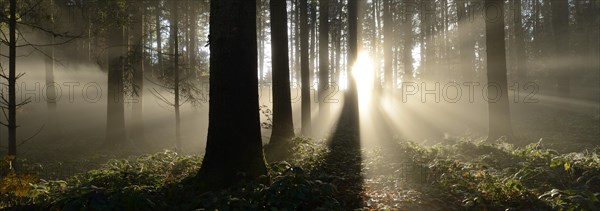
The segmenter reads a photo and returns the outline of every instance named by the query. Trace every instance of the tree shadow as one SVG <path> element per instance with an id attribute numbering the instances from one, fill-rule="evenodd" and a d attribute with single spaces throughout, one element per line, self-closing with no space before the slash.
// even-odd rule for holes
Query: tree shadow
<path id="1" fill-rule="evenodd" d="M 325 157 L 323 162 L 316 167 L 311 176 L 322 181 L 331 183 L 335 185 L 337 189 L 337 194 L 336 198 L 346 210 L 352 210 L 358 208 L 364 207 L 363 201 L 364 197 L 363 185 L 364 179 L 362 172 L 362 158 L 360 140 L 360 135 L 358 123 L 358 112 L 349 105 L 349 103 L 345 103 L 335 127 L 335 129 L 327 141 L 327 145 L 329 152 Z"/>

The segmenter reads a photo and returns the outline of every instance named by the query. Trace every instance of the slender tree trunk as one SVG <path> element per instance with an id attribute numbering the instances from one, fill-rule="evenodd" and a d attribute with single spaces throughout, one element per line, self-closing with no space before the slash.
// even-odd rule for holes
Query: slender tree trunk
<path id="1" fill-rule="evenodd" d="M 264 37 L 263 22 L 262 5 L 262 1 L 264 0 L 258 0 L 256 1 L 257 7 L 257 17 L 258 49 L 258 56 L 259 80 L 259 84 L 260 86 L 263 81 L 264 67 Z"/>
<path id="2" fill-rule="evenodd" d="M 145 135 L 143 120 L 143 94 L 144 86 L 143 82 L 144 76 L 144 37 L 143 33 L 144 29 L 144 6 L 142 1 L 134 1 L 132 5 L 134 10 L 133 13 L 134 14 L 133 29 L 133 57 L 129 59 L 132 63 L 135 91 L 134 96 L 134 101 L 132 109 L 132 122 L 133 120 L 132 139 L 139 144 L 143 144 L 145 140 Z"/>
<path id="3" fill-rule="evenodd" d="M 296 9 L 295 12 L 295 25 L 294 30 L 295 28 L 294 35 L 295 51 L 296 59 L 295 57 L 296 64 L 295 69 L 291 70 L 294 71 L 296 77 L 294 78 L 295 80 L 293 85 L 296 87 L 301 80 L 301 54 L 300 56 L 301 47 L 300 38 L 301 40 L 300 27 L 300 17 L 299 0 L 295 0 L 294 3 Z"/>
<path id="4" fill-rule="evenodd" d="M 8 121 L 8 155 L 16 156 L 17 151 L 16 140 L 16 131 L 17 127 L 16 122 L 16 78 L 16 31 L 16 0 L 10 0 L 9 12 L 10 16 L 9 21 L 9 58 L 8 93 Z"/>
<path id="5" fill-rule="evenodd" d="M 384 87 L 387 89 L 391 89 L 393 80 L 392 79 L 392 51 L 393 41 L 392 37 L 393 35 L 393 29 L 394 25 L 392 21 L 392 16 L 391 4 L 390 0 L 385 0 L 383 4 L 384 8 L 383 14 L 384 42 Z"/>
<path id="6" fill-rule="evenodd" d="M 156 21 L 155 19 L 157 45 L 158 68 L 159 74 L 162 74 L 163 70 L 163 59 L 162 50 L 163 52 L 162 45 L 162 33 L 161 16 L 162 12 L 161 11 L 161 0 L 157 0 L 156 3 L 155 10 L 156 8 Z"/>
<path id="7" fill-rule="evenodd" d="M 493 141 L 503 136 L 510 138 L 512 134 L 508 96 L 507 81 L 507 73 L 505 52 L 504 19 L 503 13 L 496 11 L 496 14 L 490 14 L 485 22 L 486 38 L 487 69 L 488 87 L 487 94 L 489 113 L 489 128 L 488 141 Z M 504 5 L 503 1 L 493 0 L 485 0 L 485 8 L 498 8 L 500 11 L 504 11 Z"/>
<path id="8" fill-rule="evenodd" d="M 302 126 L 301 133 L 304 135 L 310 135 L 311 131 L 311 109 L 310 86 L 310 76 L 309 53 L 309 44 L 308 31 L 309 33 L 307 11 L 308 9 L 307 0 L 300 0 L 300 39 L 301 48 L 300 46 L 301 53 L 300 63 L 301 69 L 301 122 Z"/>
<path id="9" fill-rule="evenodd" d="M 174 78 L 173 76 L 174 84 L 174 99 L 175 121 L 175 141 L 176 147 L 179 152 L 182 150 L 181 138 L 180 129 L 180 84 L 181 80 L 180 78 L 179 55 L 179 37 L 178 39 L 179 31 L 179 27 L 178 25 L 179 21 L 178 6 L 176 1 L 172 1 L 171 6 L 171 21 L 171 42 L 174 44 L 171 46 L 173 53 L 173 64 Z"/>
<path id="10" fill-rule="evenodd" d="M 472 78 L 473 73 L 472 62 L 474 54 L 474 50 L 471 44 L 472 37 L 470 33 L 469 24 L 473 24 L 469 19 L 468 15 L 473 15 L 466 11 L 465 1 L 457 1 L 456 4 L 457 4 L 458 22 L 457 27 L 459 47 L 459 64 L 458 66 L 460 75 L 459 79 L 466 80 Z"/>
<path id="11" fill-rule="evenodd" d="M 61 138 L 61 130 L 59 122 L 59 118 L 57 112 L 57 97 L 55 84 L 54 77 L 54 69 L 55 51 L 54 47 L 55 39 L 51 33 L 48 37 L 48 42 L 49 46 L 47 48 L 45 60 L 45 76 L 46 88 L 51 88 L 46 90 L 46 98 L 48 113 L 47 119 L 46 126 L 45 130 L 48 131 L 47 138 L 52 140 Z M 49 15 L 51 30 L 54 31 L 55 27 L 55 14 L 53 13 L 55 5 L 54 4 L 54 0 L 49 0 L 51 11 Z"/>
<path id="12" fill-rule="evenodd" d="M 555 50 L 553 62 L 553 69 L 557 82 L 557 89 L 559 94 L 563 97 L 568 97 L 570 94 L 570 69 L 568 66 L 568 62 L 564 62 L 564 58 L 570 58 L 569 37 L 569 11 L 568 0 L 551 0 L 552 16 L 552 23 L 554 30 L 554 37 L 556 45 L 554 49 Z"/>
<path id="13" fill-rule="evenodd" d="M 516 54 L 515 58 L 516 60 L 515 69 L 516 77 L 518 81 L 525 82 L 527 81 L 526 62 L 525 42 L 523 34 L 524 32 L 522 20 L 522 0 L 515 0 L 514 5 L 515 5 L 514 12 L 515 12 L 514 21 L 515 44 L 514 46 Z"/>
<path id="14" fill-rule="evenodd" d="M 310 81 L 315 81 L 316 79 L 314 75 L 314 72 L 318 69 L 317 58 L 318 60 L 316 48 L 317 50 L 317 38 L 316 40 L 317 34 L 316 30 L 317 26 L 317 19 L 316 12 L 317 14 L 316 3 L 317 5 L 316 0 L 311 0 L 310 7 L 310 12 L 311 10 L 310 17 L 311 22 L 310 25 L 310 35 L 311 33 L 310 42 L 310 51 L 311 71 L 309 74 Z M 310 84 L 312 86 L 314 82 Z"/>
<path id="15" fill-rule="evenodd" d="M 209 190 L 217 190 L 235 184 L 244 179 L 255 179 L 267 173 L 262 147 L 261 138 L 257 88 L 258 84 L 257 72 L 256 3 L 251 1 L 239 0 L 237 1 L 213 1 L 210 5 L 210 27 L 209 32 L 211 36 L 210 47 L 210 80 L 209 121 L 206 151 L 201 167 L 195 179 L 200 182 L 200 189 Z"/>
<path id="16" fill-rule="evenodd" d="M 412 81 L 414 72 L 413 71 L 413 64 L 412 52 L 413 44 L 412 21 L 412 17 L 406 16 L 404 17 L 407 17 L 403 20 L 402 27 L 404 37 L 403 56 L 404 71 L 404 75 L 406 78 L 402 81 Z"/>
<path id="17" fill-rule="evenodd" d="M 329 36 L 329 0 L 319 0 L 320 11 L 319 22 L 319 88 L 318 92 L 319 104 L 319 116 L 325 120 L 329 115 L 329 108 L 328 103 L 326 98 L 329 90 Z"/>

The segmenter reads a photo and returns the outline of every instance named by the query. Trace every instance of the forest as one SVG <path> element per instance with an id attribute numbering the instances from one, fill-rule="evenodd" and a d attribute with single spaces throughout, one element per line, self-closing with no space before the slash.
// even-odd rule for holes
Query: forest
<path id="1" fill-rule="evenodd" d="M 0 201 L 0 210 L 600 210 L 600 0 L 0 0 Z"/>

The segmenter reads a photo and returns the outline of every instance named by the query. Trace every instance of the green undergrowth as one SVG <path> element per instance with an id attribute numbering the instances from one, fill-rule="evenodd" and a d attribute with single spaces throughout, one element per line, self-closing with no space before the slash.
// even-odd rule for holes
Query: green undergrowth
<path id="1" fill-rule="evenodd" d="M 358 200 L 343 193 L 350 184 L 335 182 L 351 175 L 348 169 L 335 163 L 349 162 L 347 158 L 332 156 L 333 150 L 345 150 L 337 148 L 328 148 L 323 142 L 302 138 L 294 138 L 291 143 L 290 156 L 284 161 L 269 164 L 270 184 L 253 181 L 244 181 L 226 190 L 199 193 L 194 176 L 201 163 L 201 156 L 185 156 L 168 151 L 126 159 L 111 159 L 100 167 L 63 180 L 45 180 L 34 174 L 21 173 L 12 171 L 8 157 L 0 164 L 0 208 L 6 207 L 45 210 L 188 210 L 202 208 L 209 210 L 246 210 L 269 209 L 308 210 L 334 210 L 347 209 L 349 204 L 363 204 L 363 209 L 392 208 L 393 200 L 378 200 L 379 205 L 351 202 L 347 200 Z M 412 193 L 402 190 L 412 184 L 435 199 L 422 199 L 444 204 L 443 209 L 494 210 L 516 209 L 559 210 L 598 210 L 600 193 L 600 148 L 583 150 L 571 153 L 560 153 L 545 146 L 542 140 L 523 147 L 517 147 L 503 142 L 491 143 L 463 138 L 457 138 L 435 146 L 425 146 L 411 142 L 397 140 L 388 146 L 373 150 L 363 150 L 362 167 L 351 171 L 375 172 L 385 176 L 386 180 L 371 179 L 371 187 L 388 187 L 378 189 L 377 194 L 383 196 L 387 190 L 397 193 Z M 411 163 L 411 167 L 419 170 L 420 174 L 407 175 L 399 173 L 406 163 Z M 389 185 L 389 180 L 402 180 L 408 186 Z"/>
<path id="2" fill-rule="evenodd" d="M 6 207 L 45 210 L 186 210 L 199 208 L 224 210 L 237 209 L 263 209 L 274 208 L 297 209 L 322 209 L 326 210 L 339 209 L 339 202 L 333 197 L 337 190 L 333 185 L 309 178 L 308 174 L 321 160 L 327 149 L 320 142 L 305 138 L 296 138 L 291 141 L 292 152 L 287 161 L 268 164 L 271 182 L 266 185 L 256 181 L 244 181 L 226 190 L 200 193 L 196 190 L 194 176 L 201 164 L 201 156 L 181 156 L 171 150 L 130 159 L 111 159 L 99 168 L 72 177 L 65 180 L 44 180 L 33 174 L 15 172 L 7 165 L 2 166 L 4 170 L 0 185 L 0 208 Z M 9 164 L 9 157 L 2 164 Z"/>
<path id="3" fill-rule="evenodd" d="M 413 181 L 424 180 L 427 187 L 433 187 L 445 197 L 444 201 L 451 202 L 460 207 L 476 210 L 517 209 L 590 210 L 596 210 L 600 208 L 600 163 L 599 148 L 564 154 L 560 154 L 555 150 L 546 148 L 541 140 L 523 147 L 515 147 L 510 144 L 502 142 L 490 144 L 483 141 L 470 141 L 463 139 L 456 139 L 452 144 L 438 145 L 427 147 L 409 142 L 400 142 L 393 151 L 398 152 L 415 164 L 420 165 L 422 170 Z"/>

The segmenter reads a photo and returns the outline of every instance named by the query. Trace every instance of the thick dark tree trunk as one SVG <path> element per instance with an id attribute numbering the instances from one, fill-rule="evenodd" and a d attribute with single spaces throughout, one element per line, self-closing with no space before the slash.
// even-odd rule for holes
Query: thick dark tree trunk
<path id="1" fill-rule="evenodd" d="M 384 88 L 388 89 L 392 88 L 392 61 L 393 31 L 394 25 L 392 21 L 392 15 L 391 5 L 391 0 L 385 0 L 383 4 L 384 8 L 383 14 L 384 40 L 383 52 L 384 54 Z"/>
<path id="2" fill-rule="evenodd" d="M 496 8 L 497 11 L 492 10 L 488 10 L 486 24 L 485 22 L 486 37 L 487 71 L 488 85 L 487 96 L 489 112 L 489 128 L 488 141 L 492 141 L 504 136 L 508 138 L 512 136 L 511 122 L 509 106 L 507 83 L 507 73 L 505 52 L 504 19 L 503 13 L 498 11 L 504 11 L 504 2 L 500 0 L 485 0 L 485 8 Z"/>
<path id="3" fill-rule="evenodd" d="M 286 1 L 270 1 L 271 23 L 271 35 L 272 69 L 273 112 L 273 126 L 269 146 L 281 146 L 286 144 L 294 135 L 291 104 L 290 83 L 290 73 L 287 40 Z"/>
<path id="4" fill-rule="evenodd" d="M 108 91 L 107 98 L 107 123 L 106 140 L 103 146 L 109 149 L 114 149 L 123 145 L 126 143 L 126 139 L 124 117 L 124 85 L 123 81 L 125 53 L 123 31 L 123 26 L 111 27 L 108 33 L 108 37 L 110 41 L 108 53 L 108 59 L 109 63 L 108 72 L 108 80 L 107 87 Z"/>
<path id="5" fill-rule="evenodd" d="M 564 62 L 564 59 L 570 57 L 569 39 L 569 11 L 568 0 L 551 0 L 552 16 L 552 23 L 554 30 L 554 37 L 556 45 L 554 49 L 553 69 L 557 82 L 557 92 L 563 97 L 568 97 L 570 94 L 570 70 L 568 67 L 569 62 Z"/>
<path id="6" fill-rule="evenodd" d="M 329 115 L 329 109 L 328 102 L 326 102 L 329 89 L 329 23 L 329 0 L 319 0 L 320 13 L 319 18 L 319 82 L 318 91 L 319 113 L 322 123 Z"/>
<path id="7" fill-rule="evenodd" d="M 16 131 L 17 127 L 16 122 L 16 18 L 16 0 L 10 0 L 9 12 L 10 16 L 9 21 L 9 58 L 8 93 L 8 135 L 8 155 L 16 156 L 17 151 L 16 140 Z"/>
<path id="8" fill-rule="evenodd" d="M 301 122 L 302 126 L 301 133 L 304 135 L 310 135 L 311 131 L 311 108 L 310 85 L 310 78 L 309 55 L 309 44 L 308 31 L 309 33 L 307 12 L 308 8 L 307 0 L 300 0 L 300 41 L 301 45 L 300 49 L 301 59 L 300 57 L 301 75 Z"/>
<path id="9" fill-rule="evenodd" d="M 240 0 L 232 0 L 230 1 L 212 1 L 210 7 L 210 73 L 209 124 L 206 151 L 201 167 L 196 178 L 201 184 L 201 189 L 208 190 L 220 189 L 235 184 L 244 179 L 254 179 L 267 173 L 262 147 L 260 128 L 258 97 L 256 23 L 256 3 L 252 1 Z"/>
<path id="10" fill-rule="evenodd" d="M 348 80 L 348 91 L 346 95 L 346 102 L 349 113 L 346 115 L 350 115 L 348 119 L 349 123 L 347 124 L 356 132 L 358 132 L 359 122 L 359 111 L 356 81 L 351 77 L 352 65 L 356 62 L 358 54 L 357 29 L 357 19 L 358 2 L 359 0 L 348 0 L 348 51 L 349 57 L 348 61 L 350 65 L 347 66 Z"/>

